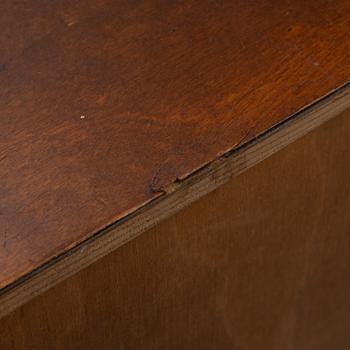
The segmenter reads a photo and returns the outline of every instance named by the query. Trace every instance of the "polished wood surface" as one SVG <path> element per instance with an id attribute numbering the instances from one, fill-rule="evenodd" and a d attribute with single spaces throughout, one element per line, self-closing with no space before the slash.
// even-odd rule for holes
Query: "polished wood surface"
<path id="1" fill-rule="evenodd" d="M 0 288 L 6 287 L 130 213 L 163 194 L 167 186 L 186 177 L 218 157 L 254 138 L 298 111 L 348 82 L 350 77 L 349 39 L 350 5 L 348 0 L 274 1 L 111 1 L 22 1 L 2 0 L 0 7 L 0 211 Z"/>
<path id="2" fill-rule="evenodd" d="M 350 111 L 341 117 L 334 119 L 231 181 L 106 257 L 0 320 L 0 350 L 54 350 L 179 349 L 312 350 L 349 350 L 350 304 L 350 181 Z"/>
<path id="3" fill-rule="evenodd" d="M 343 111 L 350 107 L 349 89 L 345 88 L 340 90 L 277 127 L 261 137 L 239 149 L 218 159 L 180 183 L 176 183 L 167 188 L 166 195 L 151 204 L 137 211 L 123 220 L 100 232 L 91 239 L 85 241 L 66 253 L 51 261 L 40 269 L 34 271 L 14 285 L 0 291 L 0 318 L 77 272 L 100 259 L 122 245 L 133 239 L 158 223 L 229 181 L 232 177 L 236 176 L 270 156 L 329 120 L 338 116 Z"/>

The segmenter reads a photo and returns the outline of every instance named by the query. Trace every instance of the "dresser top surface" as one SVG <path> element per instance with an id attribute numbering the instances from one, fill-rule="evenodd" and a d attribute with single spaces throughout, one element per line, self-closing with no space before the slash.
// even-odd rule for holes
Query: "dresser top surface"
<path id="1" fill-rule="evenodd" d="M 346 83 L 350 80 L 350 4 L 348 0 L 272 1 L 243 0 L 229 1 L 111 1 L 22 1 L 2 0 L 0 15 L 0 289 L 5 287 L 163 194 L 169 185 L 182 180 L 219 157 L 255 138 Z"/>

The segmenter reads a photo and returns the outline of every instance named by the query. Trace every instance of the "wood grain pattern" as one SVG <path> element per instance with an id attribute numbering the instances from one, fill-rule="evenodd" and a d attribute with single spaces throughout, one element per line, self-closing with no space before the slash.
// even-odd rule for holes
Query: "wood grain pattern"
<path id="1" fill-rule="evenodd" d="M 162 195 L 162 189 L 178 179 L 182 179 L 227 152 L 252 139 L 350 80 L 349 38 L 350 6 L 348 0 L 326 1 L 245 1 L 152 1 L 21 1 L 2 0 L 0 15 L 0 163 L 0 289 L 5 287 L 140 207 Z"/>
<path id="2" fill-rule="evenodd" d="M 331 349 L 348 350 L 350 341 L 350 235 L 350 181 L 350 111 L 341 117 L 334 119 L 218 189 L 101 260 L 0 320 L 0 349 L 5 350 L 69 350 L 164 349 L 327 350 Z"/>
<path id="3" fill-rule="evenodd" d="M 131 240 L 161 221 L 177 212 L 203 196 L 226 183 L 231 178 L 243 172 L 329 120 L 350 108 L 349 87 L 337 91 L 337 92 L 265 134 L 235 151 L 220 158 L 180 183 L 173 184 L 166 188 L 166 196 L 160 198 L 149 205 L 136 211 L 131 215 L 97 234 L 91 239 L 85 241 L 69 251 L 53 260 L 21 279 L 16 283 L 0 291 L 0 318 L 26 302 L 99 259 Z"/>

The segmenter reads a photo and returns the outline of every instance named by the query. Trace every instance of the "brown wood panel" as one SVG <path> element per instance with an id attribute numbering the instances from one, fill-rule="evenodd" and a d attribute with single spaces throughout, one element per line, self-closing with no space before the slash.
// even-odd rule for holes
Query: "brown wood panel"
<path id="1" fill-rule="evenodd" d="M 95 1 L 23 1 L 1 0 L 0 12 L 0 284 L 3 288 L 160 195 L 163 188 L 258 135 L 313 102 L 348 82 L 350 76 L 349 41 L 350 3 L 346 0 L 212 1 L 208 0 L 166 1 L 147 0 L 141 1 L 103 0 Z"/>
<path id="2" fill-rule="evenodd" d="M 239 149 L 218 159 L 180 183 L 173 184 L 166 189 L 166 196 L 160 198 L 149 205 L 137 211 L 123 220 L 100 232 L 91 239 L 85 241 L 65 254 L 61 255 L 39 269 L 33 271 L 13 285 L 0 291 L 0 318 L 77 272 L 91 264 L 152 227 L 157 223 L 174 214 L 213 190 L 223 185 L 233 177 L 245 171 L 289 144 L 336 116 L 350 107 L 349 88 L 340 90 L 279 126 Z"/>
<path id="3" fill-rule="evenodd" d="M 348 350 L 350 343 L 350 216 L 349 212 L 350 202 L 350 111 L 331 121 L 254 167 L 126 245 L 0 320 L 0 346 L 1 350 L 92 349 L 242 349 Z"/>

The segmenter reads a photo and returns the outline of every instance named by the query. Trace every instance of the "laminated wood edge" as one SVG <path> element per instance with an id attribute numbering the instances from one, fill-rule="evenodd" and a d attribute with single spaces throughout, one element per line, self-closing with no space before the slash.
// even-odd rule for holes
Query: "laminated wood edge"
<path id="1" fill-rule="evenodd" d="M 97 233 L 92 237 L 25 276 L 0 291 L 0 318 L 37 296 L 113 251 L 127 242 L 135 238 L 161 221 L 177 212 L 203 196 L 214 190 L 236 176 L 285 147 L 332 118 L 340 114 L 350 107 L 350 85 L 347 84 L 287 119 L 251 141 L 240 146 L 187 177 L 165 188 L 163 195 L 131 214 L 107 228 Z"/>

